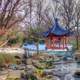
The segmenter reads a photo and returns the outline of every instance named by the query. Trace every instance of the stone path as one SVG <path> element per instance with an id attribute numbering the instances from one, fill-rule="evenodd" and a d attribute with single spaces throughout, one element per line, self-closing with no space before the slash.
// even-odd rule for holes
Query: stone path
<path id="1" fill-rule="evenodd" d="M 2 75 L 1 77 L 0 75 L 0 80 L 6 80 L 7 76 L 6 75 Z"/>
<path id="2" fill-rule="evenodd" d="M 23 54 L 24 53 L 24 49 L 22 48 L 0 48 L 0 53 L 12 53 L 10 54 L 14 53 L 18 53 Z"/>
<path id="3" fill-rule="evenodd" d="M 7 76 L 9 76 L 9 78 L 20 78 L 20 75 L 21 71 L 19 70 L 8 70 L 6 74 L 4 72 L 4 75 L 0 75 L 0 80 L 6 80 Z"/>

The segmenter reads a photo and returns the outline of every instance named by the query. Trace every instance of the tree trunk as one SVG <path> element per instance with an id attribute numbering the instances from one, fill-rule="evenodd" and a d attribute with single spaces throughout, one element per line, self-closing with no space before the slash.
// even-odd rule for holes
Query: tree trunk
<path id="1" fill-rule="evenodd" d="M 78 51 L 79 47 L 79 27 L 77 26 L 76 38 L 76 46 L 77 46 L 76 48 Z"/>
<path id="2" fill-rule="evenodd" d="M 77 34 L 76 39 L 76 48 L 78 51 L 79 47 L 79 36 Z"/>
<path id="3" fill-rule="evenodd" d="M 37 50 L 37 54 L 39 54 L 39 50 L 38 41 L 36 44 Z"/>
<path id="4" fill-rule="evenodd" d="M 76 38 L 76 45 L 77 45 L 76 49 L 78 50 L 79 48 L 79 44 L 78 35 Z"/>

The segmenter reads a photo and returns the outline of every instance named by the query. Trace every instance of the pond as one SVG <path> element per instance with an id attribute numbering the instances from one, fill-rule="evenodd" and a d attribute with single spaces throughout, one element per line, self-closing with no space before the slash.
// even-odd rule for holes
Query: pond
<path id="1" fill-rule="evenodd" d="M 23 48 L 26 48 L 30 50 L 35 50 L 36 52 L 37 48 L 36 45 L 32 44 L 25 44 L 24 43 Z M 38 46 L 39 50 L 46 50 L 46 45 L 44 44 L 39 44 Z"/>
<path id="2" fill-rule="evenodd" d="M 80 75 L 76 76 L 78 75 L 75 75 L 75 72 L 78 70 L 80 70 L 80 64 L 79 64 L 75 62 L 71 62 L 73 63 L 62 64 L 64 63 L 58 64 L 57 64 L 55 69 L 58 71 L 56 71 L 58 76 L 60 76 L 61 80 L 63 79 L 66 80 L 80 80 Z M 59 73 L 60 73 L 60 74 L 59 75 Z M 63 74 L 65 75 L 62 75 Z"/>
<path id="3" fill-rule="evenodd" d="M 68 54 L 67 50 L 65 49 L 57 49 L 51 50 L 53 49 L 47 49 L 45 44 L 39 44 L 38 47 L 40 52 L 46 52 L 51 55 L 55 55 L 53 54 L 62 56 L 65 55 L 67 53 Z M 25 44 L 24 43 L 23 48 L 25 48 L 29 50 L 29 53 L 34 53 L 38 50 L 37 49 L 36 45 L 32 44 Z M 68 53 L 71 53 L 72 49 L 72 45 L 69 45 L 69 48 L 70 52 Z"/>

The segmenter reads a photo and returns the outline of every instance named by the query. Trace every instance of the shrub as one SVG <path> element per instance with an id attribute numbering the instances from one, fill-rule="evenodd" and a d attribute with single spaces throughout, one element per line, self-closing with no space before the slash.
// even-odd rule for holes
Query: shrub
<path id="1" fill-rule="evenodd" d="M 14 55 L 8 54 L 0 53 L 0 66 L 2 66 L 6 64 L 11 64 L 9 63 L 15 64 L 16 62 L 15 57 L 14 59 Z"/>

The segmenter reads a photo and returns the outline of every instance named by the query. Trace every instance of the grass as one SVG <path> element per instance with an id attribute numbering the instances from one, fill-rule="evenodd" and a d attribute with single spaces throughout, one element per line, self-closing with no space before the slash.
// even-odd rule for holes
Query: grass
<path id="1" fill-rule="evenodd" d="M 16 60 L 13 54 L 8 54 L 0 53 L 0 66 L 2 66 L 6 64 L 16 64 Z"/>

